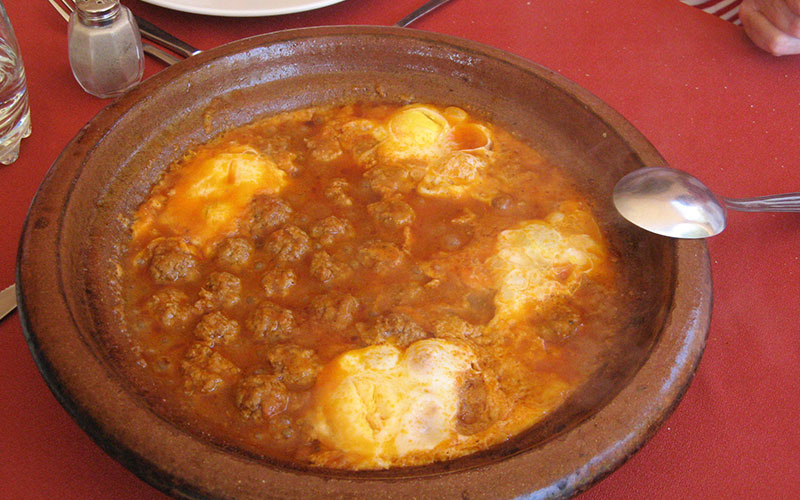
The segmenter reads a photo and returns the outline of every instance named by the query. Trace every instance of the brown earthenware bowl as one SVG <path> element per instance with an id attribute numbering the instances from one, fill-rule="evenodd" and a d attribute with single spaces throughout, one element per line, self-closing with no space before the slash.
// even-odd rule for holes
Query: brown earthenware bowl
<path id="1" fill-rule="evenodd" d="M 673 409 L 690 382 L 702 353 L 710 319 L 711 283 L 707 251 L 703 242 L 670 240 L 645 233 L 623 222 L 613 210 L 609 195 L 617 178 L 639 167 L 665 164 L 655 149 L 629 123 L 594 96 L 552 72 L 502 51 L 446 36 L 397 28 L 333 27 L 289 31 L 242 40 L 195 56 L 154 76 L 98 114 L 67 146 L 47 175 L 32 204 L 20 245 L 18 272 L 22 321 L 34 358 L 57 399 L 101 447 L 144 480 L 167 493 L 186 498 L 376 498 L 457 499 L 562 498 L 576 494 L 616 468 L 644 443 Z M 125 369 L 131 360 L 114 259 L 128 235 L 129 217 L 165 168 L 185 151 L 226 130 L 269 114 L 317 104 L 346 102 L 354 100 L 425 101 L 464 107 L 518 134 L 571 173 L 595 200 L 601 224 L 619 234 L 617 245 L 637 278 L 639 308 L 630 312 L 629 326 L 593 379 L 559 410 L 527 432 L 483 453 L 424 467 L 355 473 L 309 469 L 259 459 L 218 445 L 170 422 Z"/>

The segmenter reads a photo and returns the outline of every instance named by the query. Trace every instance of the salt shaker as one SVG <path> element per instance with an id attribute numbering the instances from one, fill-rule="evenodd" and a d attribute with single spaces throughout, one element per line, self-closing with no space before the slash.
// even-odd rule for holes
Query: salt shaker
<path id="1" fill-rule="evenodd" d="M 144 55 L 140 34 L 132 13 L 117 0 L 78 0 L 69 21 L 68 34 L 69 59 L 74 77 L 85 91 L 98 97 L 107 98 L 119 96 L 140 82 L 144 71 Z"/>
<path id="2" fill-rule="evenodd" d="M 0 1 L 0 163 L 7 165 L 12 163 L 18 158 L 21 140 L 31 134 L 31 122 L 25 72 L 14 32 L 3 4 Z"/>

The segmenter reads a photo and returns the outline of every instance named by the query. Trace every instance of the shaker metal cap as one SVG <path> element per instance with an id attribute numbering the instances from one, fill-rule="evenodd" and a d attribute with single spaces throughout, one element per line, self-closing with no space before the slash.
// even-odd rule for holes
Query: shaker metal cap
<path id="1" fill-rule="evenodd" d="M 100 22 L 110 20 L 114 18 L 119 10 L 119 0 L 76 0 L 76 7 L 78 12 L 84 19 L 96 22 Z"/>

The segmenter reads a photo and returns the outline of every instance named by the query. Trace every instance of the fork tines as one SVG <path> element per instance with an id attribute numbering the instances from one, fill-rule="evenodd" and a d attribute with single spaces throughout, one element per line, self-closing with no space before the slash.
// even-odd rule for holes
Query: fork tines
<path id="1" fill-rule="evenodd" d="M 61 0 L 64 5 L 63 7 L 55 0 L 48 0 L 49 2 L 57 11 L 65 21 L 69 21 L 70 13 L 74 10 L 73 6 L 65 0 Z"/>

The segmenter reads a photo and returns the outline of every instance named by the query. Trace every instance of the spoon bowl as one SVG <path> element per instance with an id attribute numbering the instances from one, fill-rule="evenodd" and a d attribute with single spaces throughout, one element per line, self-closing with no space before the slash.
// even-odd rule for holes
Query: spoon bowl
<path id="1" fill-rule="evenodd" d="M 696 178 L 682 171 L 669 168 L 650 167 L 636 170 L 623 177 L 615 186 L 613 193 L 614 205 L 621 215 L 634 224 L 654 233 L 670 237 L 692 239 L 709 237 L 720 233 L 725 228 L 727 220 L 727 212 L 725 204 L 715 194 Z"/>
<path id="2" fill-rule="evenodd" d="M 789 193 L 742 199 L 734 199 L 717 196 L 699 180 L 687 173 L 676 169 L 659 167 L 649 167 L 633 171 L 617 181 L 613 193 L 613 201 L 618 212 L 630 222 L 653 233 L 675 238 L 692 239 L 705 238 L 717 235 L 725 229 L 727 221 L 727 210 L 751 212 L 800 212 L 800 193 Z"/>

